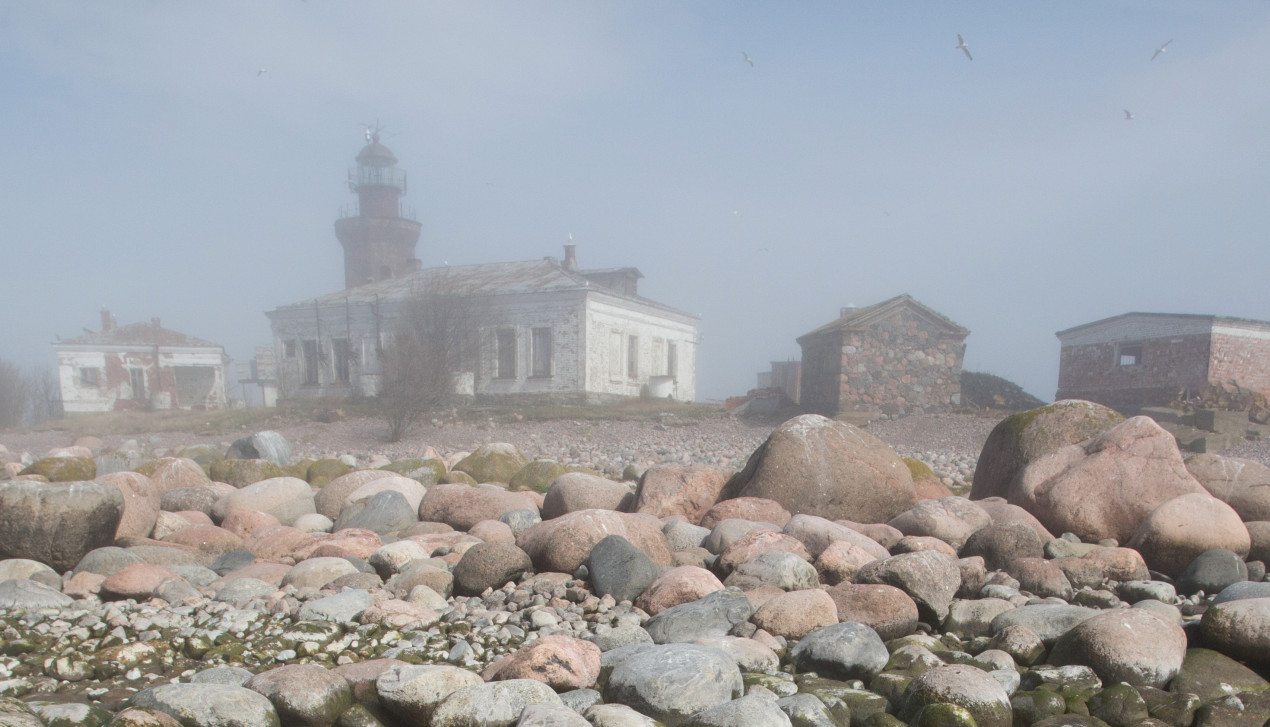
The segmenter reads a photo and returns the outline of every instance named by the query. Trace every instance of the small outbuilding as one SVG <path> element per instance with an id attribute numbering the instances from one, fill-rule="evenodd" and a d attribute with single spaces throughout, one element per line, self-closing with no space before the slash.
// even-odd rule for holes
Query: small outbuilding
<path id="1" fill-rule="evenodd" d="M 965 348 L 964 340 L 970 331 L 905 294 L 868 307 L 842 309 L 839 318 L 796 339 L 802 348 L 800 402 L 805 411 L 831 416 L 850 411 L 882 412 L 893 415 L 922 413 L 960 406 L 960 378 Z"/>
<path id="2" fill-rule="evenodd" d="M 1077 398 L 1093 401 L 1131 415 L 1148 406 L 1164 406 L 1202 394 L 1210 387 L 1233 387 L 1270 395 L 1270 322 L 1211 315 L 1130 312 L 1056 332 L 1061 345 L 1057 399 Z"/>
<path id="3" fill-rule="evenodd" d="M 159 319 L 118 327 L 108 310 L 101 311 L 102 330 L 52 344 L 58 357 L 58 374 L 64 412 L 69 414 L 136 409 L 219 409 L 226 405 L 224 369 L 229 360 L 222 346 L 160 327 Z"/>

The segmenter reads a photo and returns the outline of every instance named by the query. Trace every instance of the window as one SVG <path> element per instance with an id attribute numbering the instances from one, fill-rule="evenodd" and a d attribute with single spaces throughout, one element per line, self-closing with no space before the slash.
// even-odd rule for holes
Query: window
<path id="1" fill-rule="evenodd" d="M 100 383 L 100 369 L 93 367 L 85 367 L 79 369 L 79 379 L 81 386 L 98 387 Z"/>
<path id="2" fill-rule="evenodd" d="M 284 357 L 288 359 L 293 359 L 297 357 L 297 342 L 294 340 L 284 341 Z"/>
<path id="3" fill-rule="evenodd" d="M 622 352 L 623 337 L 621 333 L 617 331 L 610 332 L 609 353 L 609 370 L 610 380 L 617 381 L 621 380 L 623 363 Z"/>
<path id="4" fill-rule="evenodd" d="M 514 379 L 516 375 L 516 329 L 499 329 L 497 333 L 497 378 L 504 379 Z"/>
<path id="5" fill-rule="evenodd" d="M 306 340 L 302 343 L 304 363 L 304 384 L 309 385 L 315 385 L 319 383 L 319 353 L 318 342 L 315 340 Z"/>
<path id="6" fill-rule="evenodd" d="M 667 361 L 665 354 L 665 341 L 661 338 L 653 338 L 652 342 L 650 375 L 665 375 L 664 367 Z"/>
<path id="7" fill-rule="evenodd" d="M 348 339 L 332 339 L 332 351 L 334 359 L 334 369 L 336 381 L 346 383 L 350 381 L 350 368 L 351 352 Z"/>
<path id="8" fill-rule="evenodd" d="M 131 398 L 134 400 L 144 400 L 146 397 L 145 384 L 145 373 L 144 369 L 136 368 L 129 368 L 129 372 L 132 394 Z"/>
<path id="9" fill-rule="evenodd" d="M 1142 345 L 1139 341 L 1132 343 L 1122 343 L 1117 347 L 1116 356 L 1116 364 L 1121 367 L 1134 366 L 1141 364 L 1142 360 Z"/>
<path id="10" fill-rule="evenodd" d="M 531 376 L 537 378 L 548 378 L 552 376 L 552 331 L 549 327 L 532 329 L 532 367 Z"/>
<path id="11" fill-rule="evenodd" d="M 668 342 L 667 347 L 667 375 L 677 380 L 677 344 L 674 342 Z"/>
<path id="12" fill-rule="evenodd" d="M 639 338 L 633 335 L 628 337 L 627 364 L 627 376 L 631 379 L 637 379 L 639 376 Z"/>

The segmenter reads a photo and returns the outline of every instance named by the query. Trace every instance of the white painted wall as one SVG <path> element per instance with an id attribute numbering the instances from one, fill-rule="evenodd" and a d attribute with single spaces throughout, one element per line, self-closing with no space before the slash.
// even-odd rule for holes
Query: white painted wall
<path id="1" fill-rule="evenodd" d="M 688 402 L 695 399 L 697 330 L 695 318 L 597 292 L 591 291 L 588 295 L 586 328 L 587 348 L 586 383 L 587 391 L 599 394 L 630 397 L 639 396 L 651 376 L 667 375 L 668 354 L 671 344 L 675 346 L 677 362 L 672 398 Z M 636 339 L 637 376 L 630 377 L 628 367 L 632 335 Z"/>

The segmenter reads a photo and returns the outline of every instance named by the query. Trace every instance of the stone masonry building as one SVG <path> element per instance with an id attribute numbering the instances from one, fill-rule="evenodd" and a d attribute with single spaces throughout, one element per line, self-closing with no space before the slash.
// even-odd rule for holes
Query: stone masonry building
<path id="1" fill-rule="evenodd" d="M 1057 399 L 1078 398 L 1097 402 L 1131 415 L 1148 406 L 1164 406 L 1175 400 L 1189 398 L 1212 386 L 1230 386 L 1270 394 L 1270 322 L 1211 315 L 1147 313 L 1131 312 L 1056 332 L 1061 345 Z"/>
<path id="2" fill-rule="evenodd" d="M 691 402 L 695 398 L 697 317 L 638 295 L 641 272 L 633 267 L 580 270 L 574 244 L 565 245 L 564 260 L 548 257 L 529 261 L 421 268 L 415 253 L 420 224 L 406 219 L 398 198 L 405 192 L 405 173 L 396 168 L 396 157 L 375 138 L 357 155 L 358 167 L 349 173 L 350 188 L 360 196 L 356 215 L 336 222 L 336 233 L 345 251 L 345 289 L 270 310 L 279 398 L 335 398 L 379 393 L 383 376 L 381 354 L 411 306 L 436 294 L 462 296 L 479 315 L 472 319 L 479 341 L 478 354 L 459 371 L 452 372 L 458 392 L 482 398 L 537 397 L 584 403 L 645 395 Z"/>
<path id="3" fill-rule="evenodd" d="M 101 331 L 53 343 L 58 361 L 58 375 L 63 407 L 66 414 L 143 409 L 218 409 L 226 405 L 224 369 L 229 360 L 221 346 L 161 327 L 159 319 L 119 327 L 108 310 L 101 311 Z"/>
<path id="4" fill-rule="evenodd" d="M 905 294 L 865 308 L 843 308 L 839 318 L 796 339 L 802 348 L 800 404 L 805 411 L 832 416 L 851 411 L 880 412 L 892 415 L 923 413 L 960 405 L 960 377 L 965 347 L 964 340 L 969 331 Z"/>

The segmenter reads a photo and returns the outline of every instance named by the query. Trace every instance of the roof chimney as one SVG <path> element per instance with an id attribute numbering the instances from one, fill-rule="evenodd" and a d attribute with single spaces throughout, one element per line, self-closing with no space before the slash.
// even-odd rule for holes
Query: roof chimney
<path id="1" fill-rule="evenodd" d="M 576 255 L 576 245 L 572 244 L 564 244 L 564 257 L 563 268 L 567 271 L 573 272 L 577 271 L 578 267 Z"/>
<path id="2" fill-rule="evenodd" d="M 112 317 L 108 309 L 102 308 L 100 313 L 101 315 L 101 328 L 102 332 L 106 332 L 112 330 L 114 326 Z"/>
<path id="3" fill-rule="evenodd" d="M 840 309 L 840 318 L 847 316 L 859 308 L 855 304 L 850 304 Z"/>

